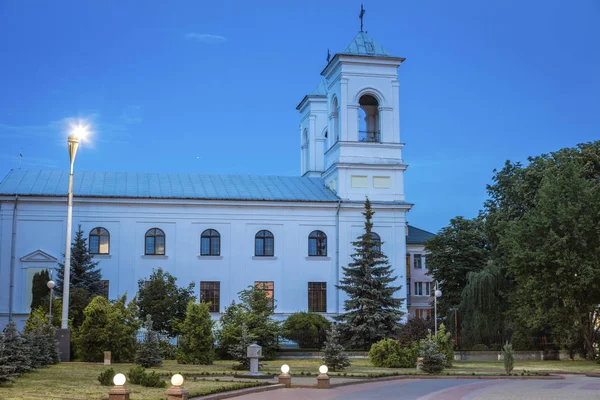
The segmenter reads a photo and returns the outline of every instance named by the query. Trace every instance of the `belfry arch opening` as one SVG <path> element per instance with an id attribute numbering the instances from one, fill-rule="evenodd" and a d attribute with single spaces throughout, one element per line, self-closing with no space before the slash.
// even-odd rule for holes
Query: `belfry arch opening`
<path id="1" fill-rule="evenodd" d="M 377 99 L 373 96 L 369 94 L 365 94 L 360 97 L 359 102 L 359 133 L 358 137 L 360 142 L 380 142 L 379 115 L 379 104 Z"/>

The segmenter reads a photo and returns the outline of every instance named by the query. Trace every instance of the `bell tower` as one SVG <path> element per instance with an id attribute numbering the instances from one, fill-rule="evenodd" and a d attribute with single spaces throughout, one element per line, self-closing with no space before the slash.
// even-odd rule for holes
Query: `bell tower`
<path id="1" fill-rule="evenodd" d="M 404 202 L 404 172 L 407 168 L 402 159 L 403 145 L 400 140 L 399 95 L 398 69 L 405 59 L 392 55 L 364 31 L 360 30 L 343 52 L 334 55 L 321 73 L 323 78 L 316 91 L 305 97 L 297 108 L 301 112 L 302 120 L 300 127 L 303 175 L 322 177 L 328 186 L 344 200 L 364 201 L 366 195 L 373 201 Z"/>

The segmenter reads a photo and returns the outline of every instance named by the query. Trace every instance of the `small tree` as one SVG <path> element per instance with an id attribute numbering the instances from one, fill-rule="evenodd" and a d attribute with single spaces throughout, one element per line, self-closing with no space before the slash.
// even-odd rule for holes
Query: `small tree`
<path id="1" fill-rule="evenodd" d="M 70 272 L 70 286 L 71 290 L 78 288 L 84 289 L 88 292 L 90 297 L 101 295 L 103 291 L 103 286 L 101 280 L 101 271 L 97 267 L 99 262 L 93 260 L 93 256 L 89 254 L 85 236 L 80 224 L 71 245 Z M 59 294 L 63 292 L 64 270 L 65 266 L 64 263 L 58 263 L 59 267 L 57 271 L 56 289 Z"/>
<path id="2" fill-rule="evenodd" d="M 158 367 L 162 366 L 162 352 L 160 347 L 158 334 L 152 330 L 152 320 L 150 315 L 147 315 L 144 325 L 145 331 L 144 339 L 138 346 L 135 358 L 135 363 L 145 368 Z"/>
<path id="3" fill-rule="evenodd" d="M 514 368 L 514 351 L 512 345 L 507 341 L 503 347 L 502 348 L 502 352 L 504 364 L 504 367 L 507 374 L 510 374 Z"/>
<path id="4" fill-rule="evenodd" d="M 33 369 L 30 354 L 31 351 L 26 340 L 20 332 L 18 331 L 15 323 L 11 320 L 6 326 L 3 331 L 4 344 L 3 352 L 0 356 L 0 358 L 5 360 L 4 366 L 6 366 L 17 374 L 31 371 Z"/>
<path id="5" fill-rule="evenodd" d="M 0 332 L 0 383 L 13 381 L 19 375 L 16 373 L 16 369 L 13 364 L 10 364 L 10 356 L 6 349 L 5 336 L 3 332 Z"/>
<path id="6" fill-rule="evenodd" d="M 440 350 L 439 346 L 430 334 L 426 339 L 422 340 L 420 346 L 420 356 L 423 357 L 423 371 L 430 373 L 437 373 L 442 372 L 446 363 L 446 357 Z"/>
<path id="7" fill-rule="evenodd" d="M 241 332 L 236 343 L 231 344 L 228 349 L 229 354 L 234 360 L 238 361 L 238 365 L 234 365 L 234 369 L 243 370 L 249 369 L 250 365 L 250 361 L 247 355 L 247 348 L 250 344 L 254 343 L 254 339 L 249 333 L 246 325 L 242 324 L 241 328 Z"/>
<path id="8" fill-rule="evenodd" d="M 400 320 L 403 314 L 401 310 L 402 300 L 393 296 L 402 286 L 392 286 L 397 277 L 392 275 L 393 272 L 386 255 L 381 251 L 381 244 L 374 241 L 372 229 L 373 225 L 372 220 L 374 213 L 371 208 L 371 203 L 367 197 L 363 214 L 365 216 L 364 233 L 353 242 L 355 253 L 351 255 L 353 261 L 343 268 L 344 276 L 336 287 L 346 292 L 349 298 L 344 305 L 345 313 L 335 318 L 342 323 L 343 332 L 348 338 L 350 345 L 356 348 L 369 349 L 373 343 L 397 334 Z"/>
<path id="9" fill-rule="evenodd" d="M 340 334 L 336 326 L 333 323 L 327 333 L 327 339 L 323 350 L 324 354 L 323 362 L 327 365 L 330 370 L 335 371 L 340 371 L 351 365 L 349 358 L 344 352 L 344 347 L 340 343 Z"/>
<path id="10" fill-rule="evenodd" d="M 159 332 L 173 337 L 180 333 L 179 328 L 182 322 L 186 317 L 187 304 L 194 298 L 194 285 L 193 281 L 187 288 L 177 287 L 177 278 L 159 268 L 158 270 L 154 270 L 148 279 L 140 279 L 138 282 L 138 291 L 136 296 L 136 300 L 139 311 L 140 317 L 145 319 L 148 314 L 152 315 L 154 329 Z"/>
<path id="11" fill-rule="evenodd" d="M 181 364 L 212 364 L 215 356 L 214 347 L 214 337 L 212 332 L 213 324 L 207 303 L 201 303 L 189 302 L 187 308 L 186 316 L 181 328 L 182 336 L 181 343 L 177 352 L 177 361 Z"/>
<path id="12" fill-rule="evenodd" d="M 403 346 L 411 346 L 415 342 L 419 342 L 423 339 L 425 339 L 430 332 L 434 330 L 434 323 L 433 319 L 410 318 L 407 322 L 400 326 L 398 337 L 399 342 Z"/>
<path id="13" fill-rule="evenodd" d="M 31 310 L 38 308 L 40 305 L 44 304 L 49 297 L 50 291 L 47 286 L 47 282 L 50 280 L 50 276 L 48 270 L 42 270 L 42 271 L 35 273 L 32 280 L 32 301 L 30 306 Z"/>
<path id="14" fill-rule="evenodd" d="M 297 343 L 302 348 L 314 348 L 321 349 L 326 339 L 326 333 L 331 323 L 321 314 L 308 312 L 297 312 L 289 316 L 283 324 L 282 329 L 282 336 Z"/>
<path id="15" fill-rule="evenodd" d="M 452 367 L 453 362 L 454 358 L 454 342 L 451 338 L 450 332 L 446 332 L 445 324 L 441 323 L 438 329 L 437 335 L 434 336 L 434 340 L 438 346 L 441 353 L 445 355 L 446 360 L 444 367 Z"/>

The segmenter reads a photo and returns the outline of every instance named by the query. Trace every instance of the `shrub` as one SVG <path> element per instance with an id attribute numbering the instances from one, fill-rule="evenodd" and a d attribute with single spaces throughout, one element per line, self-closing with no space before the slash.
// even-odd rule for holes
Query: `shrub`
<path id="1" fill-rule="evenodd" d="M 489 347 L 484 344 L 476 344 L 471 347 L 471 351 L 488 351 L 489 349 Z"/>
<path id="2" fill-rule="evenodd" d="M 440 350 L 438 345 L 430 334 L 426 339 L 422 340 L 420 346 L 420 356 L 423 357 L 423 371 L 430 373 L 437 373 L 442 372 L 446 363 L 446 357 Z"/>
<path id="3" fill-rule="evenodd" d="M 322 348 L 326 338 L 326 333 L 329 327 L 330 323 L 327 319 L 320 314 L 308 312 L 298 312 L 290 315 L 283 324 L 282 329 L 282 336 L 287 339 L 294 341 L 302 348 L 312 348 L 310 347 Z"/>
<path id="4" fill-rule="evenodd" d="M 167 386 L 167 385 L 166 381 L 162 380 L 160 376 L 160 375 L 153 371 L 153 372 L 143 374 L 140 382 L 142 386 L 147 387 L 163 388 Z"/>
<path id="5" fill-rule="evenodd" d="M 9 322 L 3 330 L 3 348 L 0 354 L 0 357 L 5 359 L 3 366 L 17 374 L 31 371 L 33 369 L 32 362 L 30 355 L 32 350 L 30 345 L 25 338 L 17 329 L 15 322 Z"/>
<path id="6" fill-rule="evenodd" d="M 340 371 L 351 365 L 348 356 L 344 352 L 344 347 L 340 343 L 340 334 L 335 325 L 332 324 L 329 331 L 327 333 L 327 340 L 323 349 L 324 355 L 323 361 L 331 371 Z"/>
<path id="7" fill-rule="evenodd" d="M 507 342 L 506 343 L 502 348 L 502 352 L 504 364 L 504 367 L 507 374 L 510 374 L 514 368 L 514 351 L 511 344 Z"/>
<path id="8" fill-rule="evenodd" d="M 145 368 L 141 366 L 135 366 L 130 369 L 127 374 L 128 379 L 130 383 L 135 384 L 141 384 L 142 379 L 145 373 Z"/>
<path id="9" fill-rule="evenodd" d="M 116 373 L 113 368 L 110 368 L 106 370 L 99 374 L 98 379 L 101 385 L 106 386 L 112 386 L 113 384 L 113 379 L 116 374 Z"/>
<path id="10" fill-rule="evenodd" d="M 159 339 L 159 346 L 163 356 L 163 359 L 168 360 L 175 360 L 176 358 L 177 347 L 173 344 L 167 339 Z"/>
<path id="11" fill-rule="evenodd" d="M 418 355 L 418 345 L 413 344 L 409 347 L 402 347 L 399 342 L 393 339 L 384 339 L 372 345 L 372 346 L 369 352 L 369 358 L 375 367 L 396 368 L 411 368 L 415 367 Z"/>
<path id="12" fill-rule="evenodd" d="M 410 318 L 405 324 L 401 325 L 398 336 L 398 340 L 402 346 L 412 346 L 415 342 L 419 342 L 423 339 L 425 339 L 430 332 L 434 331 L 434 322 L 432 319 Z"/>
<path id="13" fill-rule="evenodd" d="M 180 346 L 177 352 L 177 362 L 181 364 L 212 364 L 215 356 L 214 347 L 214 337 L 212 332 L 213 324 L 207 303 L 198 303 L 190 302 L 188 304 L 185 319 L 181 326 L 182 336 Z"/>
<path id="14" fill-rule="evenodd" d="M 452 367 L 453 362 L 454 358 L 454 342 L 451 338 L 451 333 L 447 332 L 444 324 L 441 324 L 438 329 L 437 335 L 434 338 L 435 341 L 439 348 L 441 353 L 445 355 L 446 358 L 445 367 Z"/>

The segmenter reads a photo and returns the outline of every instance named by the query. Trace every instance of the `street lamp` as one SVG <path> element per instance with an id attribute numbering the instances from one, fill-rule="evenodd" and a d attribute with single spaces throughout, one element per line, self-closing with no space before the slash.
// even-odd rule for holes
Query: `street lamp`
<path id="1" fill-rule="evenodd" d="M 71 135 L 68 138 L 68 148 L 70 160 L 70 170 L 68 192 L 67 222 L 66 233 L 65 261 L 64 266 L 63 291 L 63 302 L 61 326 L 61 350 L 63 350 L 63 361 L 69 361 L 70 343 L 70 336 L 68 330 L 69 296 L 70 289 L 71 245 L 72 217 L 73 191 L 73 181 L 74 163 L 80 140 L 84 138 L 88 133 L 88 126 L 79 124 L 72 127 Z"/>
<path id="2" fill-rule="evenodd" d="M 50 294 L 49 311 L 49 323 L 52 323 L 52 308 L 53 294 L 53 290 L 55 286 L 55 282 L 51 280 L 47 282 L 47 286 L 50 290 Z"/>
<path id="3" fill-rule="evenodd" d="M 434 322 L 435 334 L 437 337 L 437 298 L 442 296 L 442 292 L 438 289 L 438 283 L 436 280 L 435 284 L 434 301 Z"/>

